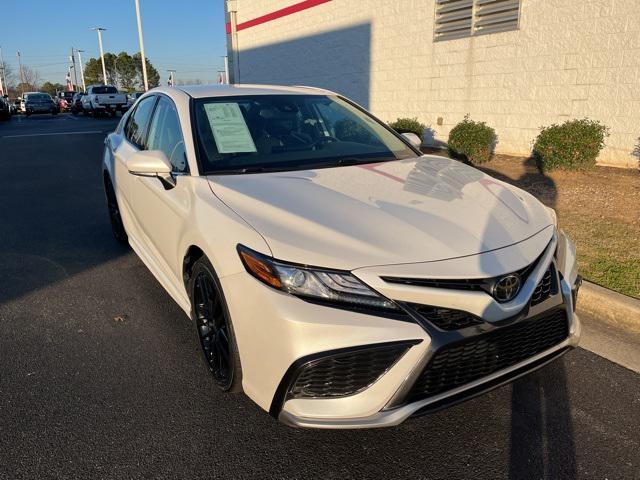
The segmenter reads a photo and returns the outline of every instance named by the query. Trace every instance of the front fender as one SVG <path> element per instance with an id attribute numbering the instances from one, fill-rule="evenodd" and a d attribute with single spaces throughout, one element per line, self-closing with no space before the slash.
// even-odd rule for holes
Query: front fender
<path id="1" fill-rule="evenodd" d="M 175 262 L 182 267 L 186 254 L 192 246 L 196 246 L 205 254 L 212 264 L 220 279 L 244 271 L 244 267 L 241 262 L 236 249 L 238 242 L 259 252 L 270 255 L 271 251 L 261 235 L 217 197 L 213 193 L 205 177 L 187 177 L 194 199 L 185 227 L 177 246 Z"/>

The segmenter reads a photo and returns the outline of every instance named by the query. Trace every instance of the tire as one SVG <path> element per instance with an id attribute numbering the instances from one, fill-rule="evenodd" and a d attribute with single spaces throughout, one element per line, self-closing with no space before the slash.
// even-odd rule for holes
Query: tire
<path id="1" fill-rule="evenodd" d="M 92 109 L 91 112 L 93 118 L 98 118 L 99 114 L 99 113 L 96 109 Z"/>
<path id="2" fill-rule="evenodd" d="M 219 280 L 208 258 L 203 256 L 194 263 L 188 285 L 188 291 L 191 303 L 191 316 L 195 323 L 204 361 L 216 385 L 222 392 L 237 393 L 242 391 L 242 370 L 238 348 L 232 322 Z"/>
<path id="3" fill-rule="evenodd" d="M 128 245 L 128 236 L 124 227 L 121 216 L 115 192 L 112 184 L 110 180 L 106 178 L 105 183 L 105 191 L 108 211 L 113 235 L 118 242 L 124 245 Z"/>

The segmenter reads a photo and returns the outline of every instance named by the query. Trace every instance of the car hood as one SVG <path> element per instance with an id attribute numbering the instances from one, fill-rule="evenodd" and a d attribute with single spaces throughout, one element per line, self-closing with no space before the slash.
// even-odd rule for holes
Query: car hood
<path id="1" fill-rule="evenodd" d="M 349 270 L 366 266 L 435 261 L 473 255 L 505 247 L 529 238 L 554 222 L 551 215 L 543 205 L 529 194 L 457 161 L 437 156 L 424 156 L 413 159 L 344 167 L 289 172 L 209 176 L 209 182 L 214 193 L 262 235 L 277 259 L 310 265 Z"/>

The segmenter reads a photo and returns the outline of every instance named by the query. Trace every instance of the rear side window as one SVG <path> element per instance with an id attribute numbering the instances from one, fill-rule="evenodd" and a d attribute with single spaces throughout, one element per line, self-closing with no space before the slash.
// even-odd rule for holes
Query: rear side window
<path id="1" fill-rule="evenodd" d="M 141 101 L 137 106 L 134 112 L 130 116 L 125 127 L 125 137 L 132 143 L 142 149 L 144 146 L 145 134 L 157 97 L 151 96 Z"/>
<path id="2" fill-rule="evenodd" d="M 177 173 L 188 173 L 188 166 L 186 158 L 186 152 L 180 122 L 176 108 L 172 101 L 161 96 L 149 129 L 147 145 L 148 150 L 159 150 L 163 151 L 169 160 L 172 166 L 172 170 Z"/>

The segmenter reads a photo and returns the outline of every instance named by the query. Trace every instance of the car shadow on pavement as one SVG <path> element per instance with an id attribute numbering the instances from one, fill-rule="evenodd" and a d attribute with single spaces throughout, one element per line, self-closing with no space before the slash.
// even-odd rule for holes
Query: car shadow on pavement
<path id="1" fill-rule="evenodd" d="M 558 478 L 571 479 L 576 477 L 576 457 L 571 416 L 571 405 L 568 391 L 565 364 L 564 360 L 553 362 L 549 367 L 517 381 L 512 385 L 509 478 L 513 479 L 532 478 Z M 494 177 L 526 190 L 548 206 L 555 209 L 558 197 L 558 190 L 555 182 L 542 171 L 534 158 L 530 157 L 524 163 L 525 172 L 515 179 L 487 167 L 479 166 L 481 170 Z"/>
<path id="2" fill-rule="evenodd" d="M 555 361 L 542 372 L 531 375 L 514 383 L 512 388 L 509 479 L 537 478 L 555 478 L 572 479 L 577 477 L 576 459 L 570 401 L 564 361 Z"/>
<path id="3" fill-rule="evenodd" d="M 12 174 L 0 178 L 0 198 L 2 205 L 0 212 L 0 273 L 0 304 L 42 288 L 130 253 L 113 239 L 109 223 L 100 167 L 103 145 L 99 135 L 82 135 L 72 136 L 59 135 L 28 139 L 20 138 L 3 138 L 0 146 L 20 168 L 13 169 Z"/>

